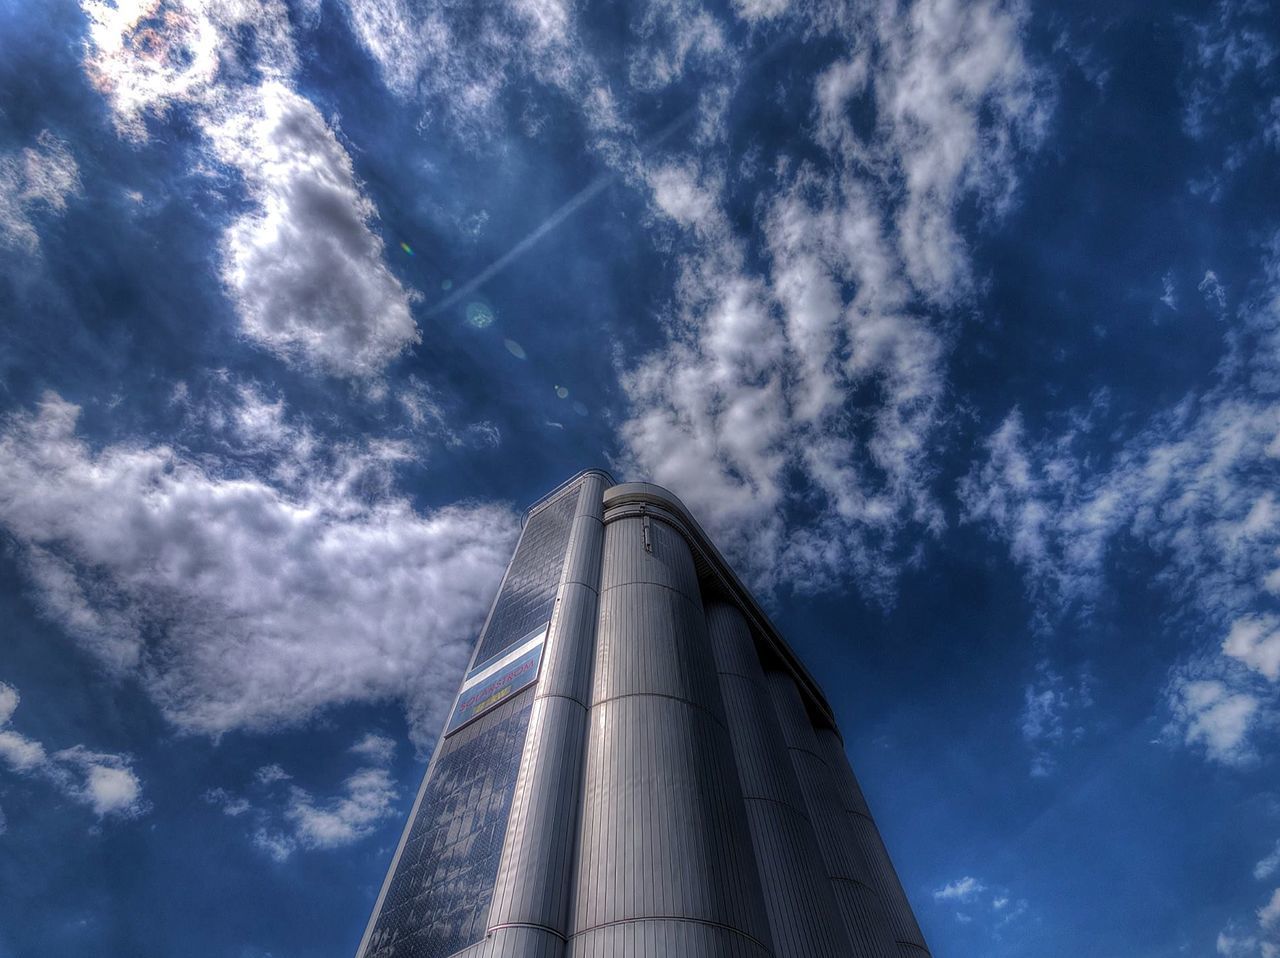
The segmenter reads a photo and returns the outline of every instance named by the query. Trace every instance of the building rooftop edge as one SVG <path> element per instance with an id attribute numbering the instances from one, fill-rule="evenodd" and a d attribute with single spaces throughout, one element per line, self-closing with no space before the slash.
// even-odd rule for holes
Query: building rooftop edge
<path id="1" fill-rule="evenodd" d="M 651 504 L 662 507 L 675 515 L 686 527 L 685 531 L 702 554 L 725 588 L 763 639 L 791 671 L 801 690 L 835 732 L 839 733 L 832 710 L 821 687 L 791 648 L 767 614 L 681 500 L 667 489 L 649 482 L 629 482 L 612 485 L 604 491 L 605 510 L 630 503 Z"/>

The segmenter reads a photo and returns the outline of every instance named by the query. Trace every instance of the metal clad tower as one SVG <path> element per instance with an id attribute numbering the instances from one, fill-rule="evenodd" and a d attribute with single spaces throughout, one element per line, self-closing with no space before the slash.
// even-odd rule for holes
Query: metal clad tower
<path id="1" fill-rule="evenodd" d="M 769 958 L 929 958 L 927 948 L 848 761 L 823 693 L 678 499 L 659 487 L 642 483 L 616 484 L 602 471 L 577 475 L 533 506 L 427 770 L 356 958 Z"/>

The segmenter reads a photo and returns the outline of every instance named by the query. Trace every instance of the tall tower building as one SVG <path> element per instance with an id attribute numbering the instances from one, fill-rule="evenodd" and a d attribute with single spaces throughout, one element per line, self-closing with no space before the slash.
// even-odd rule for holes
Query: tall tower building
<path id="1" fill-rule="evenodd" d="M 830 709 L 818 686 L 682 504 L 663 488 L 643 483 L 617 484 L 604 472 L 588 470 L 553 491 L 529 509 L 522 533 L 427 771 L 356 958 L 767 958 L 929 958 L 927 947 L 848 761 Z"/>

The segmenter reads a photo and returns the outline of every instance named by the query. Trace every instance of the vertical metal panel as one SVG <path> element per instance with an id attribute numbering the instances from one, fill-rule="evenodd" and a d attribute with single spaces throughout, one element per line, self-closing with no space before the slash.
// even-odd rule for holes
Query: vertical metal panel
<path id="1" fill-rule="evenodd" d="M 603 480 L 590 473 L 581 481 L 547 641 L 542 677 L 536 689 L 533 710 L 489 918 L 489 929 L 505 943 L 501 954 L 507 958 L 560 958 L 567 934 L 583 762 L 587 733 L 587 710 L 592 678 L 603 532 L 602 517 Z M 526 926 L 518 935 L 511 926 Z"/>
<path id="2" fill-rule="evenodd" d="M 867 864 L 871 882 L 887 912 L 902 958 L 921 958 L 930 954 L 908 899 L 890 859 L 878 829 L 873 819 L 839 736 L 830 729 L 817 729 L 816 738 L 829 766 L 833 769 L 841 801 L 850 822 L 857 848 Z"/>
<path id="3" fill-rule="evenodd" d="M 609 523 L 610 529 L 605 538 L 601 590 L 605 592 L 620 584 L 650 583 L 677 591 L 693 602 L 700 603 L 701 599 L 692 553 L 680 533 L 667 523 L 655 517 L 624 519 Z M 646 525 L 648 529 L 649 548 L 645 549 Z"/>
<path id="4" fill-rule="evenodd" d="M 706 611 L 708 631 L 719 674 L 731 738 L 768 915 L 774 952 L 778 958 L 844 958 L 852 949 L 833 892 L 822 865 L 821 854 L 774 709 L 771 704 L 748 625 L 738 608 L 723 602 L 709 602 Z"/>
<path id="5" fill-rule="evenodd" d="M 570 954 L 576 956 L 768 956 L 768 930 L 750 839 L 690 551 L 678 532 L 659 520 L 636 516 L 606 523 L 601 596 Z"/>
<path id="6" fill-rule="evenodd" d="M 898 952 L 888 915 L 871 882 L 869 869 L 860 852 L 840 799 L 836 782 L 821 753 L 819 744 L 794 681 L 785 673 L 771 672 L 766 675 L 766 684 L 777 715 L 822 854 L 823 862 L 851 942 L 851 954 L 860 958 L 896 958 Z"/>

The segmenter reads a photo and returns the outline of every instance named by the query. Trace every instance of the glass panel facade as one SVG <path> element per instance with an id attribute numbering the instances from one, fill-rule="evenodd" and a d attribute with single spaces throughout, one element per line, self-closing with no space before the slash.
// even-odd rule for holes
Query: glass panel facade
<path id="1" fill-rule="evenodd" d="M 445 958 L 485 937 L 487 915 L 499 864 L 511 803 L 532 704 L 532 688 L 445 742 L 436 762 L 364 958 Z"/>
<path id="2" fill-rule="evenodd" d="M 531 516 L 513 558 L 500 596 L 495 606 L 475 659 L 477 666 L 499 654 L 527 635 L 531 630 L 550 619 L 580 488 L 575 486 Z"/>
<path id="3" fill-rule="evenodd" d="M 484 938 L 535 689 L 532 685 L 460 728 L 442 742 L 430 772 L 428 782 L 362 958 L 446 958 Z M 484 663 L 517 646 L 551 618 L 580 489 L 577 485 L 535 512 L 529 519 L 480 642 L 470 674 L 481 672 Z"/>

